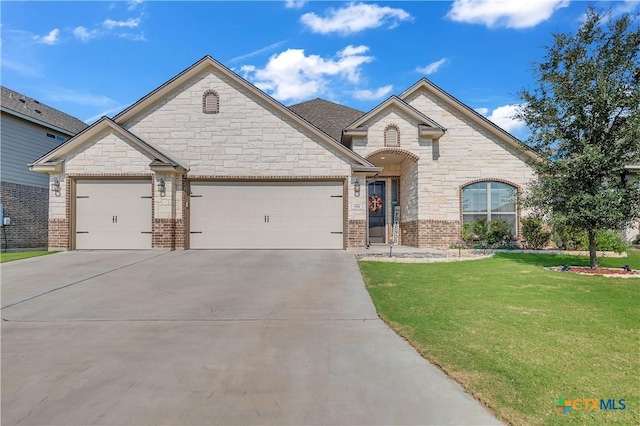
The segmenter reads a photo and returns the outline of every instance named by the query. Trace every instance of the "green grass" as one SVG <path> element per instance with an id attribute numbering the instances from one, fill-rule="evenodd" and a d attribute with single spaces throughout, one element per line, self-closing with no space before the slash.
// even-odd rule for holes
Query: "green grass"
<path id="1" fill-rule="evenodd" d="M 52 254 L 57 252 L 53 251 L 24 251 L 22 252 L 14 252 L 0 253 L 0 263 L 8 262 L 18 260 Z"/>
<path id="2" fill-rule="evenodd" d="M 416 264 L 361 262 L 360 267 L 380 317 L 409 342 L 424 356 L 461 384 L 473 395 L 494 411 L 500 419 L 514 425 L 615 424 L 640 424 L 640 279 L 607 278 L 548 271 L 542 266 L 588 265 L 588 258 L 558 255 L 517 254 L 497 254 L 490 259 L 448 263 Z M 626 411 L 573 411 L 565 415 L 553 408 L 560 396 L 566 399 L 585 398 L 626 398 Z M 640 270 L 640 251 L 635 250 L 625 259 L 600 259 L 601 266 L 619 266 L 626 264 Z"/>

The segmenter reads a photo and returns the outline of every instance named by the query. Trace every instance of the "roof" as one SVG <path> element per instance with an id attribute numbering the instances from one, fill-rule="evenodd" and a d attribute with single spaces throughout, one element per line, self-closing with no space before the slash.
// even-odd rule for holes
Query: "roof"
<path id="1" fill-rule="evenodd" d="M 341 141 L 342 132 L 347 126 L 365 114 L 364 112 L 319 98 L 289 106 L 288 108 L 335 139 Z"/>
<path id="2" fill-rule="evenodd" d="M 74 135 L 87 127 L 87 124 L 77 118 L 67 114 L 27 96 L 0 85 L 1 89 L 1 102 L 2 110 L 52 128 Z"/>
<path id="3" fill-rule="evenodd" d="M 370 119 L 385 109 L 391 107 L 397 107 L 420 123 L 422 123 L 429 127 L 436 129 L 445 130 L 445 128 L 407 103 L 403 100 L 394 95 L 393 95 L 355 121 L 350 123 L 345 129 L 355 129 L 365 124 Z"/>

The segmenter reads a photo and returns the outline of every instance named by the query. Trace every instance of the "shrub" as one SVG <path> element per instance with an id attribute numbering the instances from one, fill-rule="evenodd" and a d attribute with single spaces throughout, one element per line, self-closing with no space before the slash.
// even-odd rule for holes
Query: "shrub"
<path id="1" fill-rule="evenodd" d="M 462 228 L 461 235 L 462 240 L 465 242 L 466 246 L 471 246 L 473 243 L 474 235 L 475 237 L 473 230 L 473 224 L 471 223 L 465 223 Z"/>
<path id="2" fill-rule="evenodd" d="M 640 233 L 638 233 L 632 242 L 633 245 L 640 245 Z"/>
<path id="3" fill-rule="evenodd" d="M 562 250 L 577 250 L 580 248 L 583 237 L 586 233 L 583 231 L 578 230 L 565 224 L 560 222 L 553 223 L 553 234 L 552 238 L 557 247 Z"/>
<path id="4" fill-rule="evenodd" d="M 476 237 L 480 240 L 484 240 L 487 238 L 487 234 L 489 230 L 489 225 L 486 217 L 481 217 L 472 222 L 472 230 Z"/>
<path id="5" fill-rule="evenodd" d="M 597 250 L 606 251 L 612 251 L 619 253 L 626 251 L 627 245 L 623 237 L 618 232 L 612 231 L 601 231 L 596 233 L 596 246 Z M 580 249 L 585 250 L 589 249 L 588 237 L 585 231 L 583 241 L 582 239 Z"/>
<path id="6" fill-rule="evenodd" d="M 554 241 L 559 248 L 565 250 L 589 250 L 588 232 L 577 230 L 568 226 L 555 224 L 554 229 Z M 598 231 L 596 234 L 596 249 L 602 251 L 613 251 L 619 253 L 626 251 L 627 244 L 621 234 L 615 231 L 608 230 L 606 231 Z"/>
<path id="7" fill-rule="evenodd" d="M 551 238 L 551 233 L 545 229 L 545 226 L 541 218 L 536 217 L 522 218 L 522 233 L 528 247 L 537 250 L 542 249 L 547 246 Z"/>
<path id="8" fill-rule="evenodd" d="M 493 245 L 502 243 L 509 242 L 513 239 L 513 231 L 510 225 L 503 220 L 494 220 L 489 223 L 488 230 L 486 234 L 486 239 L 489 245 Z"/>

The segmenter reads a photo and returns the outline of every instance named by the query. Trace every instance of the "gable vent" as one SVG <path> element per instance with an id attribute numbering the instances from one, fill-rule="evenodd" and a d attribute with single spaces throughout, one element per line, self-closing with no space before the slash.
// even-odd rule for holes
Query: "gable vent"
<path id="1" fill-rule="evenodd" d="M 212 90 L 207 90 L 203 95 L 203 113 L 208 114 L 215 114 L 219 113 L 219 96 L 216 91 Z"/>

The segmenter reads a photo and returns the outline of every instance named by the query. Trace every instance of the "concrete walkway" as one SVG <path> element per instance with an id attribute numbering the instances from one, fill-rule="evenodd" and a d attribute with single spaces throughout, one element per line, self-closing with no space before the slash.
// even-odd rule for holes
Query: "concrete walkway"
<path id="1" fill-rule="evenodd" d="M 132 425 L 183 424 L 499 424 L 493 416 L 379 320 L 365 288 L 353 254 L 341 251 L 193 251 L 163 252 L 70 252 L 2 265 L 2 348 L 2 425 L 89 424 Z"/>

